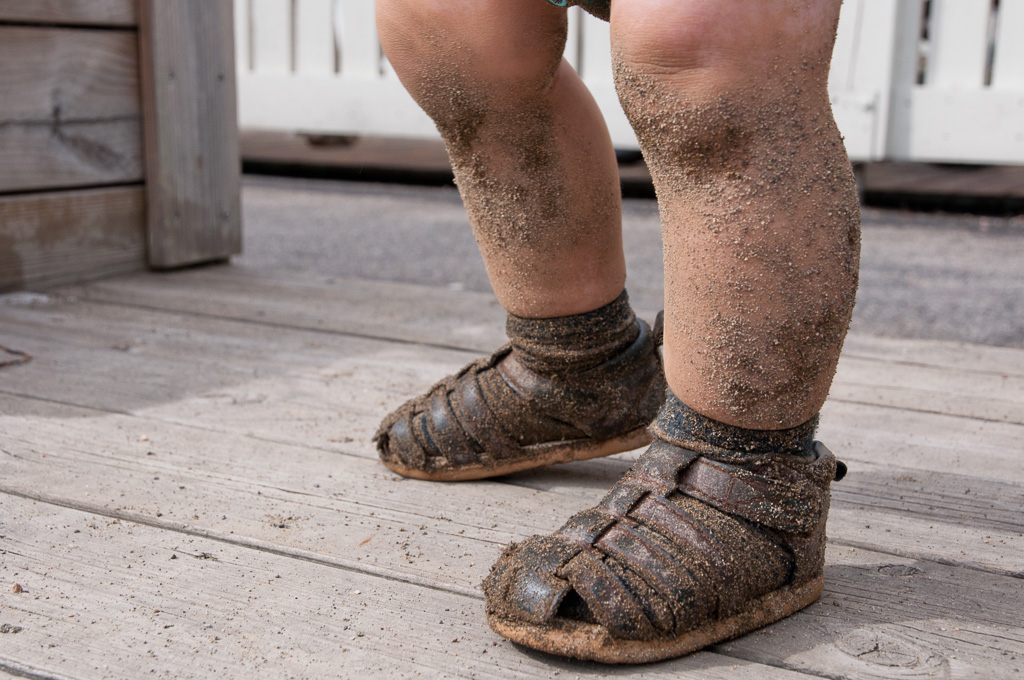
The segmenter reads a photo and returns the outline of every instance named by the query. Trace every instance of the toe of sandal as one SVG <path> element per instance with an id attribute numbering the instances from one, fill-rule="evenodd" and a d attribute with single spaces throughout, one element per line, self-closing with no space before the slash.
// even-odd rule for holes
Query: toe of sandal
<path id="1" fill-rule="evenodd" d="M 550 653 L 609 663 L 643 663 L 676 657 L 772 623 L 814 602 L 821 594 L 825 522 L 830 482 L 836 474 L 836 460 L 821 443 L 815 443 L 812 457 L 758 455 L 732 458 L 727 464 L 658 439 L 597 507 L 575 515 L 558 532 L 509 546 L 484 582 L 489 625 L 498 633 L 518 643 Z"/>
<path id="2" fill-rule="evenodd" d="M 641 332 L 627 351 L 568 383 L 564 378 L 536 374 L 519 362 L 507 345 L 489 357 L 473 362 L 454 375 L 442 380 L 421 396 L 411 400 L 384 419 L 374 438 L 383 465 L 405 476 L 436 481 L 462 481 L 497 476 L 545 465 L 605 456 L 642 447 L 652 440 L 647 428 L 664 399 L 664 382 L 655 333 L 640 321 Z"/>

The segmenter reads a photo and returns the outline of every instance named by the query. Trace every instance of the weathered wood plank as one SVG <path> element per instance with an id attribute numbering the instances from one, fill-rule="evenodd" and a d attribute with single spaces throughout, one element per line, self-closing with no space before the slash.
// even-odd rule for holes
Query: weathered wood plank
<path id="1" fill-rule="evenodd" d="M 272 280 L 239 266 L 195 272 L 160 280 L 145 277 L 100 283 L 80 292 L 87 298 L 180 311 L 193 311 L 208 315 L 452 346 L 485 351 L 503 344 L 504 314 L 492 296 L 396 283 L 344 280 L 330 282 L 276 272 Z M 908 346 L 914 351 L 909 359 L 898 342 L 853 337 L 841 361 L 831 400 L 879 405 L 1024 424 L 1024 351 L 961 345 L 959 355 L 946 343 L 927 354 L 928 343 L 914 342 Z M 200 300 L 188 292 L 199 286 L 205 292 Z M 442 314 L 423 313 L 427 309 L 444 309 Z M 1022 365 L 1021 374 L 1014 372 L 1018 364 Z M 961 354 L 969 360 L 954 361 Z M 989 371 L 997 366 L 1006 372 Z"/>
<path id="2" fill-rule="evenodd" d="M 505 314 L 491 294 L 383 281 L 373 281 L 327 277 L 282 271 L 268 272 L 237 265 L 177 273 L 159 279 L 141 276 L 99 283 L 79 292 L 90 299 L 294 326 L 461 347 L 487 353 L 504 342 Z M 885 338 L 854 334 L 847 337 L 843 352 L 856 358 L 911 365 L 931 366 L 1024 377 L 1024 353 L 1014 349 L 951 342 Z M 199 300 L 183 294 L 198 287 L 205 292 Z M 425 306 L 445 311 L 443 315 L 427 315 L 421 311 Z M 637 310 L 642 317 L 652 319 L 656 310 Z"/>
<path id="3" fill-rule="evenodd" d="M 916 678 L 953 679 L 1015 678 L 1024 667 L 1020 650 L 1022 631 L 1018 612 L 1002 611 L 1000 602 L 1019 602 L 1024 595 L 1024 581 L 974 573 L 961 581 L 956 569 L 922 562 L 886 558 L 870 552 L 843 547 L 827 551 L 826 593 L 817 606 L 761 632 L 714 648 L 732 656 L 778 664 L 831 678 L 866 678 L 892 680 Z"/>
<path id="4" fill-rule="evenodd" d="M 635 454 L 523 473 L 500 481 L 546 493 L 543 503 L 529 500 L 533 492 L 507 486 L 432 485 L 398 478 L 377 463 L 369 437 L 380 414 L 341 407 L 331 419 L 337 431 L 331 442 L 284 443 L 254 434 L 216 431 L 209 423 L 163 421 L 148 414 L 134 418 L 0 395 L 0 424 L 7 460 L 4 488 L 24 494 L 47 493 L 105 510 L 131 511 L 126 517 L 153 519 L 158 511 L 170 521 L 187 523 L 196 513 L 206 519 L 226 515 L 236 536 L 316 551 L 316 545 L 333 546 L 334 554 L 356 562 L 373 558 L 395 564 L 396 574 L 429 578 L 438 561 L 435 553 L 414 561 L 400 541 L 361 547 L 376 522 L 386 519 L 415 537 L 419 526 L 437 526 L 449 539 L 434 539 L 441 554 L 460 555 L 466 550 L 462 535 L 495 547 L 517 538 L 517 531 L 528 534 L 548 532 L 548 523 L 593 504 L 628 467 Z M 931 559 L 1014 575 L 1024 563 L 1024 485 L 858 461 L 847 480 L 836 486 L 830 534 L 834 540 L 920 559 Z M 246 497 L 261 494 L 298 505 L 303 521 L 291 532 L 276 531 Z M 450 565 L 441 581 L 451 584 L 476 583 L 486 574 L 486 566 L 473 558 Z M 269 409 L 307 425 L 312 418 L 327 420 L 327 414 L 310 415 L 308 406 L 269 397 Z M 474 518 L 459 520 L 459 537 L 444 528 L 469 505 L 474 508 Z M 332 539 L 307 533 L 309 526 L 336 525 Z M 250 407 L 242 400 L 218 411 L 225 419 Z M 402 498 L 400 505 L 387 509 L 387 498 Z M 507 514 L 520 503 L 531 507 L 515 511 L 514 522 Z M 198 412 L 206 403 L 191 402 L 189 412 Z M 353 400 L 365 397 L 364 390 L 354 389 Z"/>
<path id="5" fill-rule="evenodd" d="M 896 338 L 887 338 L 851 333 L 844 344 L 844 353 L 859 358 L 877 359 L 882 361 L 912 365 L 924 365 L 1014 376 L 1024 376 L 1024 358 L 1018 348 L 995 347 L 958 342 Z"/>
<path id="6" fill-rule="evenodd" d="M 125 118 L 120 120 L 68 123 L 54 126 L 49 124 L 14 124 L 0 126 L 0 192 L 67 188 L 140 182 L 143 178 L 142 137 L 139 119 Z"/>
<path id="7" fill-rule="evenodd" d="M 924 365 L 910 365 L 897 362 L 861 358 L 855 355 L 843 354 L 829 397 L 833 400 L 873 404 L 956 415 L 983 420 L 1003 421 L 1024 424 L 1024 376 Z"/>
<path id="8" fill-rule="evenodd" d="M 144 671 L 162 677 L 248 677 L 269 675 L 287 677 L 406 677 L 411 675 L 532 678 L 549 677 L 554 659 L 523 654 L 487 630 L 479 598 L 412 585 L 208 539 L 0 495 L 5 518 L 4 548 L 9 552 L 0 570 L 5 582 L 17 578 L 26 591 L 0 595 L 11 611 L 12 624 L 23 628 L 0 648 L 0 663 L 14 670 L 52 677 L 54 673 L 78 678 L 133 677 Z M 647 670 L 654 678 L 778 678 L 796 680 L 807 676 L 707 652 Z M 604 669 L 590 664 L 573 668 L 582 677 L 601 677 Z"/>
<path id="9" fill-rule="evenodd" d="M 0 25 L 0 92 L 17 94 L 0 98 L 0 123 L 46 121 L 56 124 L 85 119 L 94 120 L 140 116 L 137 38 L 134 33 L 5 26 Z"/>
<path id="10" fill-rule="evenodd" d="M 237 552 L 239 545 L 303 559 L 258 570 L 270 582 L 270 573 L 290 583 L 332 582 L 322 574 L 319 578 L 296 574 L 296 566 L 312 564 L 353 569 L 357 573 L 345 574 L 356 590 L 368 575 L 385 575 L 398 568 L 384 545 L 393 542 L 408 552 L 405 559 L 422 559 L 423 552 L 436 558 L 439 573 L 433 577 L 439 586 L 464 567 L 467 559 L 490 561 L 501 546 L 482 545 L 471 536 L 479 530 L 481 508 L 495 505 L 495 484 L 429 485 L 397 481 L 398 484 L 424 486 L 454 501 L 450 517 L 440 497 L 427 504 L 441 511 L 414 531 L 397 527 L 390 513 L 407 511 L 405 488 L 392 507 L 380 496 L 365 519 L 371 532 L 363 546 L 375 544 L 373 561 L 350 565 L 333 560 L 336 531 L 353 518 L 336 515 L 333 521 L 310 517 L 310 502 L 282 503 L 283 489 L 264 486 L 267 494 L 248 489 L 249 504 L 186 509 L 185 524 L 175 517 L 145 515 L 130 497 L 115 502 L 115 508 L 96 507 L 101 519 L 54 520 L 38 505 L 20 513 L 5 511 L 14 531 L 5 526 L 5 535 L 16 535 L 13 550 L 21 558 L 16 567 L 29 569 L 32 580 L 43 576 L 43 565 L 60 574 L 62 560 L 56 558 L 64 550 L 74 557 L 74 569 L 59 579 L 65 587 L 86 584 L 73 598 L 80 603 L 93 603 L 89 590 L 113 579 L 121 583 L 117 601 L 101 598 L 94 609 L 86 608 L 90 619 L 105 611 L 120 615 L 132 607 L 156 614 L 177 614 L 185 618 L 211 598 L 274 611 L 276 604 L 268 591 L 255 594 L 223 583 L 216 574 L 186 576 L 202 586 L 184 589 L 175 585 L 172 572 L 157 573 L 152 592 L 148 581 L 157 556 L 170 569 L 167 553 L 177 552 L 179 557 L 211 556 L 243 571 L 254 569 Z M 998 677 L 1001 672 L 1011 671 L 1024 650 L 1017 612 L 1024 601 L 1024 583 L 1021 580 L 849 548 L 831 547 L 828 554 L 827 593 L 822 603 L 788 621 L 722 647 L 729 655 L 756 660 L 769 657 L 777 665 L 832 677 Z M 403 595 L 409 584 L 389 579 L 386 588 L 368 585 L 365 610 L 385 610 L 388 632 L 408 640 L 423 632 L 416 614 L 422 601 L 418 595 Z M 538 522 L 553 528 L 560 520 L 553 516 L 545 521 L 539 509 L 558 496 L 532 497 L 528 489 L 505 488 L 520 494 L 504 519 L 516 521 L 523 513 L 534 513 Z M 239 514 L 263 512 L 267 530 L 280 527 L 279 536 L 292 535 L 262 545 L 244 542 L 244 529 L 239 531 Z M 106 477 L 95 486 L 101 502 L 105 488 L 130 490 L 145 483 L 122 468 L 125 462 L 108 453 Z M 149 527 L 127 527 L 126 531 L 142 534 L 137 540 L 95 541 L 96 532 L 118 527 L 135 518 L 150 526 L 170 530 L 152 536 Z M 492 641 L 478 611 L 465 620 L 462 637 L 465 642 Z M 315 551 L 285 548 L 299 529 Z M 388 607 L 389 597 L 409 601 L 400 617 Z M 145 593 L 164 598 L 132 603 L 127 593 Z M 220 487 L 237 486 L 231 474 L 218 473 Z M 340 496 L 360 485 L 349 478 L 339 484 Z M 51 621 L 65 598 L 44 605 Z M 35 568 L 21 566 L 36 542 Z M 440 587 L 452 595 L 480 597 L 463 591 L 462 587 Z M 211 448 L 206 451 L 214 468 L 222 448 Z M 530 525 L 511 524 L 520 537 L 533 529 Z M 138 452 L 135 457 L 156 460 L 169 451 L 150 456 Z M 300 615 L 317 605 L 301 604 L 294 614 Z M 362 492 L 383 491 L 378 480 Z M 289 471 L 301 469 L 302 460 L 285 465 Z M 0 495 L 0 504 L 25 503 Z M 463 539 L 464 550 L 451 544 L 453 537 Z M 39 523 L 21 530 L 19 520 Z M 241 623 L 230 632 L 250 633 Z M 166 487 L 185 479 L 167 479 Z M 66 480 L 56 479 L 50 483 L 56 488 Z M 156 439 L 144 444 L 160 448 Z M 166 468 L 154 476 L 170 476 Z M 430 604 L 422 610 L 440 612 Z M 72 535 L 75 528 L 87 535 Z"/>
<path id="11" fill-rule="evenodd" d="M 0 197 L 0 292 L 21 288 L 42 288 L 84 281 L 143 268 L 145 264 L 145 206 L 143 188 L 138 186 Z"/>
<path id="12" fill-rule="evenodd" d="M 266 274 L 243 266 L 233 265 L 168 274 L 157 279 L 145 276 L 105 282 L 74 292 L 84 298 L 172 311 L 259 322 L 302 329 L 337 332 L 490 352 L 505 342 L 504 327 L 506 314 L 492 295 L 464 291 L 454 295 L 444 289 L 392 282 L 303 276 L 289 272 L 276 272 L 268 279 Z M 199 299 L 187 294 L 197 287 L 205 292 Z M 423 313 L 434 309 L 439 313 Z"/>
<path id="13" fill-rule="evenodd" d="M 137 25 L 137 3 L 133 0 L 0 0 L 0 22 L 16 22 L 50 24 L 122 27 L 133 27 Z"/>
<path id="14" fill-rule="evenodd" d="M 223 319 L 173 315 L 105 304 L 58 302 L 37 310 L 13 304 L 0 307 L 0 319 L 9 323 L 9 338 L 37 357 L 33 364 L 8 373 L 1 389 L 124 412 L 143 410 L 170 419 L 187 418 L 210 427 L 230 427 L 283 441 L 306 442 L 317 436 L 321 441 L 338 436 L 332 412 L 351 406 L 361 412 L 380 415 L 462 365 L 472 355 L 408 345 L 377 345 L 367 340 Z M 904 467 L 928 470 L 940 468 L 959 474 L 1024 481 L 1019 463 L 1024 425 L 833 400 L 825 405 L 819 436 L 845 459 L 884 463 L 896 461 Z M 188 401 L 213 395 L 221 402 L 247 401 L 247 409 L 220 412 L 213 402 L 194 413 Z M 307 417 L 280 411 L 274 401 L 291 398 Z M 357 430 L 359 436 L 371 434 L 375 423 L 368 421 Z M 354 382 L 359 382 L 359 397 L 351 398 Z M 271 377 L 292 375 L 283 383 Z"/>
<path id="15" fill-rule="evenodd" d="M 159 269 L 227 258 L 241 251 L 240 186 L 240 163 L 237 120 L 234 37 L 231 0 L 182 0 L 172 3 L 155 0 L 140 1 L 140 33 L 149 215 L 148 238 L 150 264 Z"/>

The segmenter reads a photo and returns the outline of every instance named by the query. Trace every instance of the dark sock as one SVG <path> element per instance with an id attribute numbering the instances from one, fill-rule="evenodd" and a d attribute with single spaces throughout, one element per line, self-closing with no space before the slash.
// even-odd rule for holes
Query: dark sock
<path id="1" fill-rule="evenodd" d="M 738 427 L 715 420 L 698 413 L 681 402 L 671 391 L 666 390 L 666 399 L 650 430 L 655 436 L 672 444 L 696 451 L 725 462 L 735 458 L 761 454 L 784 453 L 801 456 L 813 456 L 814 436 L 818 421 L 817 415 L 801 425 L 783 430 L 761 430 Z"/>
<path id="2" fill-rule="evenodd" d="M 634 342 L 639 334 L 639 327 L 625 291 L 616 300 L 596 310 L 576 315 L 543 319 L 530 319 L 509 314 L 506 329 L 511 344 L 519 360 L 531 370 L 544 375 L 558 374 L 567 370 L 583 371 L 598 365 L 620 354 Z"/>

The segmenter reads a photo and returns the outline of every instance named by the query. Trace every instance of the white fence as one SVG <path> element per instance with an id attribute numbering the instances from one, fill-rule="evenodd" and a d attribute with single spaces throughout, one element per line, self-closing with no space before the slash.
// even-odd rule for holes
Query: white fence
<path id="1" fill-rule="evenodd" d="M 1024 0 L 844 0 L 829 85 L 835 115 L 854 160 L 892 160 L 1024 164 Z M 240 119 L 241 127 L 323 133 L 437 137 L 434 126 L 407 95 L 382 54 L 375 32 L 373 0 L 235 0 Z M 612 84 L 608 25 L 573 8 L 566 56 L 588 85 L 603 110 L 617 148 L 636 148 L 636 139 L 619 106 Z"/>

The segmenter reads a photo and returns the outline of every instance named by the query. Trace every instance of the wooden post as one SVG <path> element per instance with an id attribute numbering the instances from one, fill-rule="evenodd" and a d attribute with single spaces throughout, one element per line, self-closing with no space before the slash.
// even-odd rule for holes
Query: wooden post
<path id="1" fill-rule="evenodd" d="M 224 259 L 241 251 L 240 174 L 232 0 L 140 0 L 139 11 L 143 125 L 145 144 L 148 209 L 147 229 L 149 265 L 155 268 L 168 268 Z"/>

